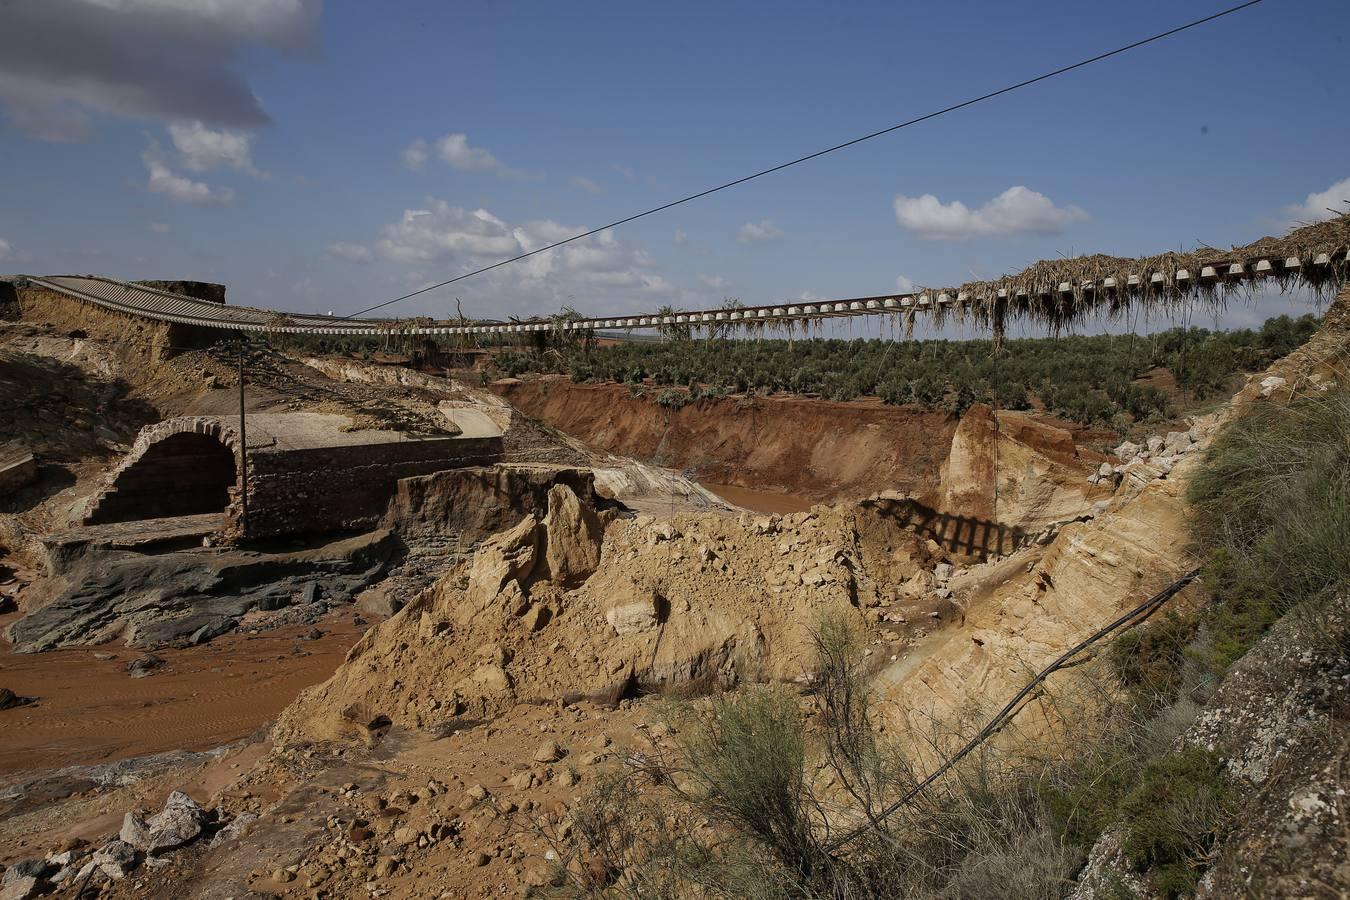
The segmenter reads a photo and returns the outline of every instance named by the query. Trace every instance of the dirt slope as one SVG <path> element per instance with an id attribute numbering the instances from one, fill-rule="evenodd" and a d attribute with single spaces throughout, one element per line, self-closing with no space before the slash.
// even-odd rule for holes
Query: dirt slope
<path id="1" fill-rule="evenodd" d="M 872 508 L 839 506 L 781 518 L 698 514 L 662 520 L 646 515 L 606 522 L 560 484 L 550 491 L 546 515 L 530 515 L 482 546 L 469 566 L 443 576 L 436 586 L 361 641 L 331 681 L 301 697 L 277 727 L 283 739 L 327 739 L 362 733 L 359 727 L 384 718 L 407 728 L 429 728 L 498 715 L 516 703 L 587 697 L 611 700 L 639 690 L 699 690 L 748 678 L 799 679 L 809 675 L 811 628 L 826 611 L 876 623 L 881 616 L 862 614 L 896 602 L 901 585 L 933 561 L 927 542 Z"/>
<path id="2" fill-rule="evenodd" d="M 667 410 L 646 397 L 634 397 L 626 386 L 574 384 L 564 377 L 548 376 L 526 381 L 506 380 L 493 388 L 524 413 L 605 450 L 675 468 L 695 470 L 698 478 L 709 482 L 792 493 L 818 500 L 856 498 L 891 488 L 920 496 L 934 490 L 957 423 L 947 413 L 886 406 L 869 402 L 840 403 L 796 398 L 735 398 L 698 400 L 678 410 Z"/>

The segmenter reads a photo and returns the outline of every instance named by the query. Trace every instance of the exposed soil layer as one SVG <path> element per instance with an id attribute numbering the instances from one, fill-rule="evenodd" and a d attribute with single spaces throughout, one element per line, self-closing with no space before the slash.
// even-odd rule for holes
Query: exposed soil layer
<path id="1" fill-rule="evenodd" d="M 205 750 L 246 737 L 276 716 L 303 688 L 328 678 L 362 632 L 348 609 L 319 622 L 320 638 L 306 639 L 313 626 L 294 626 L 259 634 L 229 634 L 200 647 L 156 651 L 166 664 L 149 677 L 133 678 L 125 671 L 128 663 L 142 654 L 119 647 L 63 649 L 37 654 L 15 654 L 6 643 L 0 653 L 0 684 L 20 695 L 38 698 L 34 704 L 0 712 L 0 777 L 80 763 L 104 762 L 178 749 Z M 12 614 L 0 620 L 6 626 L 15 618 Z"/>
<path id="2" fill-rule="evenodd" d="M 944 411 L 887 406 L 875 401 L 835 402 L 796 397 L 703 399 L 674 410 L 659 406 L 649 397 L 634 396 L 626 386 L 577 384 L 559 375 L 527 380 L 506 379 L 493 385 L 495 390 L 523 412 L 599 448 L 678 469 L 692 469 L 701 481 L 785 493 L 816 501 L 854 498 L 885 490 L 899 490 L 919 497 L 935 491 L 957 422 Z"/>

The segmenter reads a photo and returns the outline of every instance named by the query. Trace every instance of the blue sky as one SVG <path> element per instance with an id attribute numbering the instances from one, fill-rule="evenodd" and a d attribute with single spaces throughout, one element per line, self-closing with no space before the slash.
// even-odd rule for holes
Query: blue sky
<path id="1" fill-rule="evenodd" d="M 986 3 L 374 3 L 285 0 L 14 0 L 0 7 L 0 28 L 20 50 L 0 58 L 0 270 L 194 278 L 227 282 L 232 303 L 346 313 L 514 253 L 1125 43 L 1221 8 L 1214 0 Z M 1251 10 L 1043 84 L 870 142 L 390 309 L 401 314 L 447 315 L 458 296 L 471 316 L 547 313 L 566 303 L 593 313 L 714 304 L 731 295 L 748 302 L 885 293 L 910 282 L 941 286 L 1018 269 L 1039 258 L 1090 252 L 1132 255 L 1205 243 L 1224 246 L 1279 231 L 1350 192 L 1350 128 L 1342 112 L 1347 29 L 1344 0 L 1269 0 Z M 1298 305 L 1276 300 L 1224 316 L 1235 324 Z"/>

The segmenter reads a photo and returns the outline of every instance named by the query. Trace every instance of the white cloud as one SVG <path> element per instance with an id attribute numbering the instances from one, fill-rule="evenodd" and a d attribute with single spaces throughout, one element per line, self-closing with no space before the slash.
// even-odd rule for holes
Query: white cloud
<path id="1" fill-rule="evenodd" d="M 764 219 L 757 223 L 746 223 L 740 228 L 737 239 L 739 243 L 747 244 L 767 242 L 781 240 L 785 234 L 776 226 L 772 220 Z"/>
<path id="2" fill-rule="evenodd" d="M 713 290 L 723 290 L 731 286 L 731 282 L 727 279 L 720 276 L 704 274 L 700 274 L 698 277 L 699 282 L 705 286 Z"/>
<path id="3" fill-rule="evenodd" d="M 361 263 L 366 263 L 373 260 L 373 251 L 365 245 L 347 242 L 337 242 L 329 246 L 327 250 L 330 255 L 352 262 Z"/>
<path id="4" fill-rule="evenodd" d="M 1292 205 L 1286 208 L 1291 225 L 1306 224 L 1330 220 L 1334 214 L 1332 210 L 1350 213 L 1350 183 L 1350 177 L 1332 184 L 1326 191 L 1310 193 L 1303 203 Z"/>
<path id="5" fill-rule="evenodd" d="M 148 171 L 147 189 L 151 192 L 163 194 L 176 202 L 199 206 L 230 206 L 234 200 L 234 191 L 227 187 L 214 188 L 204 183 L 176 174 L 159 156 L 156 148 L 152 147 L 143 154 L 143 161 Z"/>
<path id="6" fill-rule="evenodd" d="M 437 155 L 452 168 L 463 171 L 487 171 L 502 177 L 521 177 L 527 174 L 506 166 L 489 151 L 484 148 L 470 145 L 465 133 L 450 133 L 436 141 L 435 148 Z"/>
<path id="7" fill-rule="evenodd" d="M 541 303 L 576 302 L 583 305 L 596 298 L 615 300 L 639 295 L 645 302 L 674 295 L 675 287 L 657 270 L 648 252 L 606 231 L 484 274 L 465 284 L 467 290 L 537 312 Z M 430 198 L 422 208 L 405 210 L 398 220 L 384 227 L 374 246 L 375 253 L 386 260 L 413 265 L 437 264 L 461 273 L 534 250 L 586 230 L 549 220 L 534 220 L 512 225 L 485 209 L 468 209 Z"/>
<path id="8" fill-rule="evenodd" d="M 0 262 L 25 262 L 31 259 L 31 254 L 15 249 L 6 239 L 0 239 Z"/>
<path id="9" fill-rule="evenodd" d="M 422 169 L 428 158 L 429 153 L 426 141 L 420 138 L 413 141 L 402 153 L 401 158 L 405 167 L 414 170 Z"/>
<path id="10" fill-rule="evenodd" d="M 674 233 L 673 239 L 674 245 L 682 247 L 687 246 L 689 242 L 689 236 L 685 231 L 677 229 Z"/>
<path id="11" fill-rule="evenodd" d="M 153 233 L 162 234 L 169 233 L 171 229 L 169 224 L 156 222 L 149 224 L 148 229 Z"/>
<path id="12" fill-rule="evenodd" d="M 583 176 L 570 176 L 569 181 L 573 186 L 590 193 L 597 194 L 601 192 L 601 187 L 594 181 Z"/>
<path id="13" fill-rule="evenodd" d="M 167 128 L 184 166 L 193 172 L 204 172 L 222 168 L 229 168 L 259 177 L 263 175 L 254 165 L 251 156 L 252 135 L 244 131 L 229 128 L 211 129 L 199 120 L 171 122 Z"/>
<path id="14" fill-rule="evenodd" d="M 894 202 L 895 214 L 900 225 L 925 240 L 961 240 L 985 236 L 1007 236 L 1021 234 L 1051 235 L 1060 233 L 1071 224 L 1088 220 L 1088 214 L 1077 206 L 1058 207 L 1044 195 L 1020 185 L 1010 188 L 977 209 L 971 209 L 958 200 L 944 205 L 935 195 L 927 194 L 914 198 L 898 194 Z"/>
<path id="15" fill-rule="evenodd" d="M 898 275 L 895 281 L 898 293 L 909 293 L 915 291 L 917 287 L 916 283 L 910 278 L 904 275 Z"/>
<path id="16" fill-rule="evenodd" d="M 261 45 L 285 52 L 312 48 L 317 37 L 323 0 L 37 0 L 3 3 L 5 50 L 0 56 L 0 108 L 15 127 L 36 138 L 51 140 L 83 140 L 93 132 L 91 114 L 204 122 L 213 126 L 252 130 L 271 121 L 260 100 L 237 69 L 241 57 L 252 46 Z"/>

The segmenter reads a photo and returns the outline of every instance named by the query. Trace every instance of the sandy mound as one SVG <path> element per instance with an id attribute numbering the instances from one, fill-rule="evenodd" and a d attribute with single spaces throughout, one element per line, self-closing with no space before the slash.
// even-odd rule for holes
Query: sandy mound
<path id="1" fill-rule="evenodd" d="M 842 612 L 863 621 L 861 610 L 892 602 L 916 572 L 933 562 L 928 543 L 872 507 L 833 507 L 781 518 L 706 514 L 660 519 L 644 515 L 619 520 L 613 512 L 598 513 L 561 483 L 550 489 L 546 513 L 531 513 L 483 545 L 468 565 L 447 575 L 395 617 L 367 634 L 330 681 L 302 696 L 277 725 L 280 738 L 326 739 L 385 720 L 413 728 L 430 728 L 497 715 L 517 703 L 588 697 L 611 701 L 632 692 L 697 689 L 747 678 L 803 679 L 809 673 L 811 628 L 823 612 Z"/>

